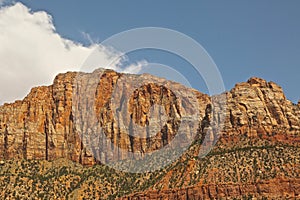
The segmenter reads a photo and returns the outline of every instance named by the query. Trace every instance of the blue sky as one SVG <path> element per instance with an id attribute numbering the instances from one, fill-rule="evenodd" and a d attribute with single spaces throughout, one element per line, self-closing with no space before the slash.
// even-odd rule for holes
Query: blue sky
<path id="1" fill-rule="evenodd" d="M 92 0 L 88 1 L 60 0 L 25 0 L 21 2 L 34 11 L 45 10 L 51 15 L 57 32 L 64 37 L 88 45 L 89 41 L 83 36 L 82 32 L 88 33 L 93 40 L 101 42 L 112 35 L 129 29 L 148 26 L 163 27 L 179 31 L 193 38 L 205 48 L 217 65 L 222 75 L 226 88 L 231 89 L 235 83 L 245 81 L 252 76 L 262 77 L 268 81 L 272 80 L 282 86 L 288 98 L 296 103 L 300 99 L 299 90 L 300 80 L 299 76 L 300 68 L 300 1 L 296 0 L 282 1 L 274 0 L 270 1 L 260 0 L 242 1 L 238 0 L 218 1 L 214 0 L 204 1 L 143 1 L 139 0 L 123 1 L 106 1 Z M 191 79 L 192 87 L 207 92 L 202 81 L 193 76 L 193 71 L 187 70 L 189 63 L 169 53 L 152 50 L 146 50 L 141 52 L 130 53 L 129 58 L 133 60 L 147 59 L 147 61 L 161 63 L 172 66 Z"/>

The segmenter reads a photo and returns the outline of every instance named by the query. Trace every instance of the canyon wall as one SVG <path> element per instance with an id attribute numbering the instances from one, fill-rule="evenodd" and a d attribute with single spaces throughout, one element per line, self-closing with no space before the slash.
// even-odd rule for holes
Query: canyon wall
<path id="1" fill-rule="evenodd" d="M 299 142 L 298 136 L 300 129 L 300 107 L 287 100 L 281 88 L 274 83 L 257 78 L 251 78 L 248 82 L 238 84 L 230 91 L 222 95 L 210 97 L 197 91 L 169 81 L 149 75 L 136 75 L 122 74 L 109 70 L 100 69 L 90 74 L 71 72 L 57 75 L 52 86 L 34 87 L 25 99 L 11 104 L 6 104 L 0 107 L 0 159 L 7 159 L 18 158 L 51 160 L 63 157 L 85 164 L 92 164 L 103 161 L 125 159 L 129 157 L 141 157 L 145 154 L 161 148 L 170 143 L 180 127 L 185 134 L 186 140 L 193 140 L 196 134 L 211 134 L 211 140 L 222 135 L 222 139 L 232 136 L 264 137 L 273 135 L 274 139 L 288 142 L 287 138 L 293 138 Z M 223 145 L 231 147 L 228 142 Z M 220 96 L 226 100 L 218 100 Z M 224 120 L 219 120 L 222 115 Z M 215 126 L 222 129 L 214 129 Z"/>
<path id="2" fill-rule="evenodd" d="M 158 179 L 145 191 L 123 197 L 123 199 L 176 199 L 237 198 L 252 196 L 265 196 L 275 198 L 295 197 L 299 196 L 300 165 L 299 161 L 300 105 L 287 100 L 280 85 L 257 78 L 250 78 L 247 82 L 238 84 L 230 91 L 211 97 L 177 83 L 147 74 L 139 75 L 122 74 L 109 70 L 99 69 L 91 73 L 71 72 L 57 75 L 52 85 L 33 88 L 23 100 L 0 106 L 0 160 L 24 159 L 33 160 L 53 160 L 64 158 L 85 165 L 91 165 L 130 159 L 138 160 L 151 155 L 158 150 L 169 147 L 171 151 L 182 150 L 182 157 L 165 169 L 164 175 Z M 172 161 L 172 156 L 166 159 Z M 153 159 L 153 163 L 160 162 Z"/>

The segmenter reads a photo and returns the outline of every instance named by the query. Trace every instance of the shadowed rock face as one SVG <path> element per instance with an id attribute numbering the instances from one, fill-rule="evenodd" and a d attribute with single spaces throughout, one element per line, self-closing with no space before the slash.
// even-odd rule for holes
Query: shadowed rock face
<path id="1" fill-rule="evenodd" d="M 25 99 L 11 104 L 6 104 L 0 107 L 0 160 L 17 159 L 55 160 L 59 158 L 65 158 L 86 165 L 91 165 L 113 161 L 142 158 L 153 152 L 171 144 L 180 132 L 180 140 L 171 145 L 175 148 L 183 148 L 193 144 L 189 153 L 177 163 L 187 159 L 187 164 L 179 178 L 176 167 L 169 171 L 146 192 L 126 197 L 125 199 L 146 199 L 159 198 L 192 199 L 205 198 L 240 197 L 244 194 L 265 194 L 270 197 L 278 197 L 275 192 L 280 191 L 280 195 L 284 195 L 285 189 L 290 196 L 297 196 L 299 192 L 299 178 L 292 174 L 300 174 L 299 154 L 285 152 L 285 155 L 292 155 L 293 166 L 283 159 L 275 147 L 295 149 L 299 148 L 300 118 L 300 106 L 287 100 L 280 86 L 258 78 L 251 78 L 247 82 L 238 84 L 230 91 L 218 96 L 211 97 L 176 83 L 149 75 L 136 75 L 122 74 L 109 70 L 99 69 L 92 73 L 79 73 L 71 72 L 57 75 L 52 86 L 34 87 Z M 209 160 L 213 165 L 205 170 L 205 176 L 199 172 L 201 163 L 188 159 L 201 153 L 200 146 L 209 146 L 217 142 L 212 152 L 215 156 L 224 155 L 216 161 Z M 267 164 L 274 167 L 269 173 L 273 173 L 267 178 L 258 173 L 264 173 L 264 158 L 259 159 L 259 155 L 276 155 L 277 163 Z M 221 162 L 225 156 L 224 163 L 232 162 L 233 172 L 228 174 Z M 258 153 L 238 153 L 231 156 L 227 155 L 235 151 L 248 150 L 252 148 L 258 149 Z M 203 141 L 204 136 L 208 136 L 201 145 L 192 141 Z M 169 184 L 174 180 L 182 185 Z M 292 182 L 296 187 L 290 188 Z M 248 159 L 253 156 L 255 161 Z M 259 170 L 253 168 L 259 166 Z M 277 190 L 271 189 L 276 186 Z M 177 189 L 183 187 L 188 189 Z"/>

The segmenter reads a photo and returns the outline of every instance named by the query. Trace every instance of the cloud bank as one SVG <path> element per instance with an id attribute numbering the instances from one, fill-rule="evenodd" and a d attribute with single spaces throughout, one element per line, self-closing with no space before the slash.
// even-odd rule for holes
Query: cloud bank
<path id="1" fill-rule="evenodd" d="M 86 47 L 80 44 L 64 38 L 59 35 L 56 31 L 50 15 L 43 11 L 33 12 L 27 7 L 21 3 L 17 3 L 6 7 L 0 7 L 0 90 L 0 104 L 7 102 L 13 102 L 14 100 L 21 99 L 26 96 L 32 87 L 42 85 L 48 85 L 52 83 L 54 77 L 59 73 L 69 71 L 75 71 L 82 70 L 84 62 L 92 52 L 97 54 L 97 60 L 92 68 L 109 66 L 109 68 L 119 71 L 130 72 L 138 72 L 144 63 L 133 64 L 124 69 L 120 67 L 126 58 L 121 53 L 110 48 L 95 44 Z M 111 60 L 115 61 L 111 65 Z"/>

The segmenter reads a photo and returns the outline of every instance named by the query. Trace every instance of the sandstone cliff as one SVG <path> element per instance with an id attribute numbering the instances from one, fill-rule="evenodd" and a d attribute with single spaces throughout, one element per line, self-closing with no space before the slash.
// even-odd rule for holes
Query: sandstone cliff
<path id="1" fill-rule="evenodd" d="M 122 160 L 126 163 L 129 158 L 136 160 L 149 156 L 155 151 L 167 146 L 174 140 L 174 151 L 191 147 L 179 159 L 168 166 L 149 185 L 133 191 L 146 191 L 142 194 L 138 193 L 124 198 L 131 199 L 166 198 L 186 199 L 235 197 L 241 198 L 245 195 L 274 197 L 274 198 L 299 196 L 300 157 L 299 153 L 300 131 L 300 104 L 294 104 L 286 99 L 281 87 L 274 83 L 257 78 L 251 78 L 247 82 L 238 84 L 230 91 L 218 96 L 210 97 L 197 91 L 172 82 L 149 75 L 136 75 L 122 74 L 109 70 L 99 69 L 92 73 L 79 73 L 71 72 L 58 75 L 51 86 L 33 88 L 25 99 L 11 104 L 6 104 L 0 107 L 0 160 L 20 159 L 53 160 L 64 158 L 86 165 L 92 165 Z M 212 150 L 206 157 L 207 149 L 215 144 Z M 180 131 L 180 140 L 175 140 Z M 164 161 L 153 161 L 153 165 Z"/>
<path id="2" fill-rule="evenodd" d="M 52 160 L 63 157 L 80 163 L 89 165 L 110 160 L 118 160 L 130 157 L 142 157 L 146 153 L 159 149 L 170 142 L 176 134 L 179 124 L 186 133 L 186 137 L 190 137 L 197 132 L 199 122 L 204 118 L 206 106 L 210 103 L 209 97 L 194 90 L 186 88 L 180 84 L 171 82 L 149 75 L 138 76 L 121 74 L 108 70 L 98 70 L 91 74 L 77 73 L 69 73 L 57 75 L 52 86 L 33 88 L 27 97 L 22 101 L 18 101 L 0 107 L 0 150 L 2 159 L 22 158 L 27 159 L 39 159 Z M 196 121 L 193 126 L 182 120 L 186 115 L 195 119 L 184 119 L 188 121 Z M 134 91 L 130 89 L 140 84 Z M 151 117 L 156 119 L 151 125 Z M 101 133 L 106 134 L 101 136 L 95 135 Z M 173 91 L 181 93 L 176 95 Z M 134 134 L 140 134 L 136 138 Z"/>
<path id="3" fill-rule="evenodd" d="M 93 127 L 97 133 L 101 127 L 106 135 L 106 141 L 100 144 L 92 144 L 96 146 L 102 146 L 106 151 L 113 152 L 112 155 L 96 155 L 98 160 L 117 159 L 124 159 L 130 156 L 123 152 L 134 152 L 142 155 L 162 147 L 171 141 L 184 117 L 184 113 L 192 113 L 194 108 L 198 108 L 197 114 L 191 116 L 198 117 L 199 127 L 192 127 L 194 132 L 198 128 L 202 132 L 207 132 L 211 127 L 211 121 L 218 122 L 221 113 L 226 116 L 220 131 L 213 130 L 211 138 L 222 132 L 225 138 L 229 136 L 255 136 L 266 137 L 271 135 L 278 140 L 288 142 L 287 138 L 293 138 L 299 141 L 298 137 L 300 129 L 300 107 L 287 100 L 281 88 L 273 82 L 268 83 L 262 79 L 252 78 L 246 83 L 237 84 L 235 88 L 226 94 L 226 105 L 214 103 L 214 109 L 207 113 L 207 107 L 212 105 L 211 99 L 206 95 L 178 84 L 149 75 L 138 76 L 121 74 L 108 70 L 97 70 L 93 74 L 73 73 L 60 74 L 55 79 L 53 85 L 49 86 L 33 88 L 29 94 L 24 100 L 9 104 L 0 107 L 0 150 L 2 159 L 20 158 L 31 159 L 42 159 L 51 160 L 63 157 L 85 164 L 92 164 L 96 161 L 82 143 L 82 133 L 88 133 Z M 149 130 L 141 129 L 138 137 L 134 137 L 134 133 L 121 127 L 130 127 L 133 123 L 142 126 L 149 125 L 150 117 L 150 108 L 154 105 L 161 105 L 151 110 L 151 114 L 156 118 L 164 113 L 166 120 L 161 119 L 149 126 Z M 107 149 L 110 142 L 125 150 L 118 153 L 111 149 Z M 142 81 L 144 83 L 134 91 L 129 89 Z M 191 135 L 192 130 L 188 130 L 189 127 L 184 127 L 184 131 Z M 173 91 L 181 92 L 179 98 Z M 129 116 L 117 116 L 127 112 Z M 122 113 L 117 110 L 124 107 Z M 158 131 L 151 134 L 151 129 Z M 207 127 L 200 126 L 206 122 Z M 116 101 L 111 101 L 112 95 Z M 83 142 L 88 144 L 89 140 Z"/>

